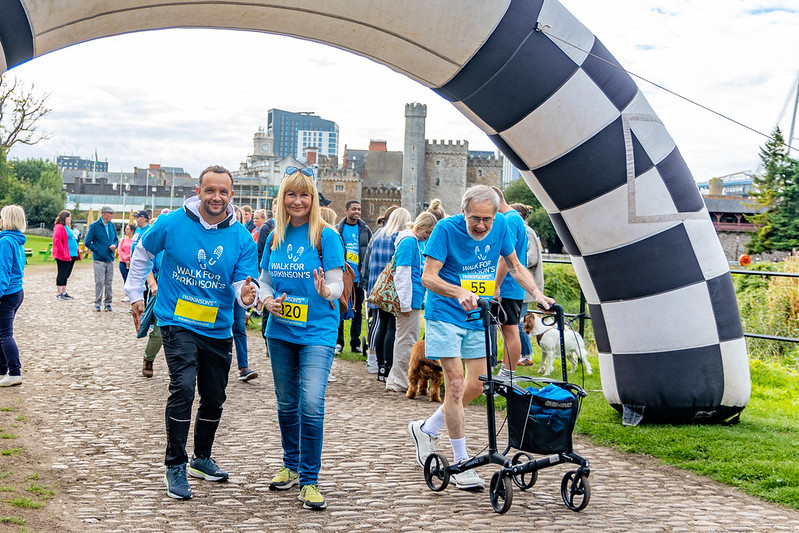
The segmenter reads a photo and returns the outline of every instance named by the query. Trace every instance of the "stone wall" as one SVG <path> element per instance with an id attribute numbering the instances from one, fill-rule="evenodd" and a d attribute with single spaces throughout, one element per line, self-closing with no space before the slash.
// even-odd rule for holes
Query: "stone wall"
<path id="1" fill-rule="evenodd" d="M 434 198 L 439 198 L 445 211 L 449 213 L 458 213 L 460 209 L 460 201 L 466 189 L 466 181 L 468 153 L 468 141 L 434 141 L 426 141 L 425 152 L 425 193 L 424 202 L 429 203 Z M 418 213 L 411 212 L 414 218 Z"/>

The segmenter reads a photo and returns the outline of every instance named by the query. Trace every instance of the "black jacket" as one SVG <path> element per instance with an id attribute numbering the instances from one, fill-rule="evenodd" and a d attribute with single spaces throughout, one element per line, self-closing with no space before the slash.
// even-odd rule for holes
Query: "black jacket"
<path id="1" fill-rule="evenodd" d="M 359 274 L 362 280 L 364 276 L 363 269 L 365 262 L 367 247 L 372 237 L 372 232 L 368 225 L 358 218 L 357 223 L 359 227 Z M 339 234 L 343 236 L 343 227 L 347 220 L 345 216 L 337 225 L 336 228 Z"/>

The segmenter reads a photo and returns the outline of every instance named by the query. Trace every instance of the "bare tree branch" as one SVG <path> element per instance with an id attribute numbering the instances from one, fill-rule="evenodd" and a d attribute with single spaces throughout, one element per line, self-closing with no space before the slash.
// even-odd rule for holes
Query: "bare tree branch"
<path id="1" fill-rule="evenodd" d="M 50 137 L 50 133 L 39 129 L 39 121 L 52 111 L 45 104 L 50 94 L 45 94 L 39 97 L 35 94 L 33 83 L 27 88 L 15 78 L 9 82 L 0 74 L 0 149 L 7 153 L 12 146 L 17 143 L 32 145 Z"/>

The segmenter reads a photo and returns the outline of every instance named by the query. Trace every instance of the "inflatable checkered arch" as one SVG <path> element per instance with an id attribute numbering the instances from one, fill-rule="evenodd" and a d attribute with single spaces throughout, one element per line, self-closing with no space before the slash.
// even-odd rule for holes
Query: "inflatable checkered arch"
<path id="1" fill-rule="evenodd" d="M 318 41 L 371 58 L 432 88 L 483 130 L 518 168 L 549 214 L 571 258 L 588 301 L 598 348 L 604 394 L 630 424 L 642 420 L 681 422 L 725 420 L 741 411 L 749 400 L 750 388 L 746 348 L 728 265 L 692 176 L 674 142 L 631 78 L 593 34 L 555 0 L 387 0 L 265 1 L 225 2 L 180 0 L 127 2 L 75 0 L 0 0 L 0 72 L 49 51 L 86 40 L 138 30 L 174 27 L 218 27 L 270 32 Z"/>

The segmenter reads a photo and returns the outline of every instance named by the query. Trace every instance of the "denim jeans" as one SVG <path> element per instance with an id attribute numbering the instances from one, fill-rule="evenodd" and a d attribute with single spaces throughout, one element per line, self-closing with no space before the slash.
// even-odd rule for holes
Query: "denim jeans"
<path id="1" fill-rule="evenodd" d="M 238 302 L 234 302 L 234 318 L 232 328 L 232 332 L 237 361 L 237 367 L 240 369 L 248 367 L 248 349 L 246 327 L 246 316 L 247 310 L 238 304 Z M 263 322 L 266 322 L 265 317 Z"/>
<path id="2" fill-rule="evenodd" d="M 300 486 L 316 484 L 321 464 L 321 456 L 323 439 L 324 407 L 327 381 L 334 357 L 333 347 L 312 345 L 306 346 L 275 339 L 267 339 L 278 409 L 278 419 L 283 450 L 283 466 L 298 473 Z"/>
<path id="3" fill-rule="evenodd" d="M 24 299 L 24 291 L 20 290 L 14 293 L 3 295 L 0 299 L 0 372 L 4 375 L 7 373 L 13 376 L 17 376 L 21 375 L 21 369 L 18 346 L 13 337 L 13 324 L 15 316 Z"/>

